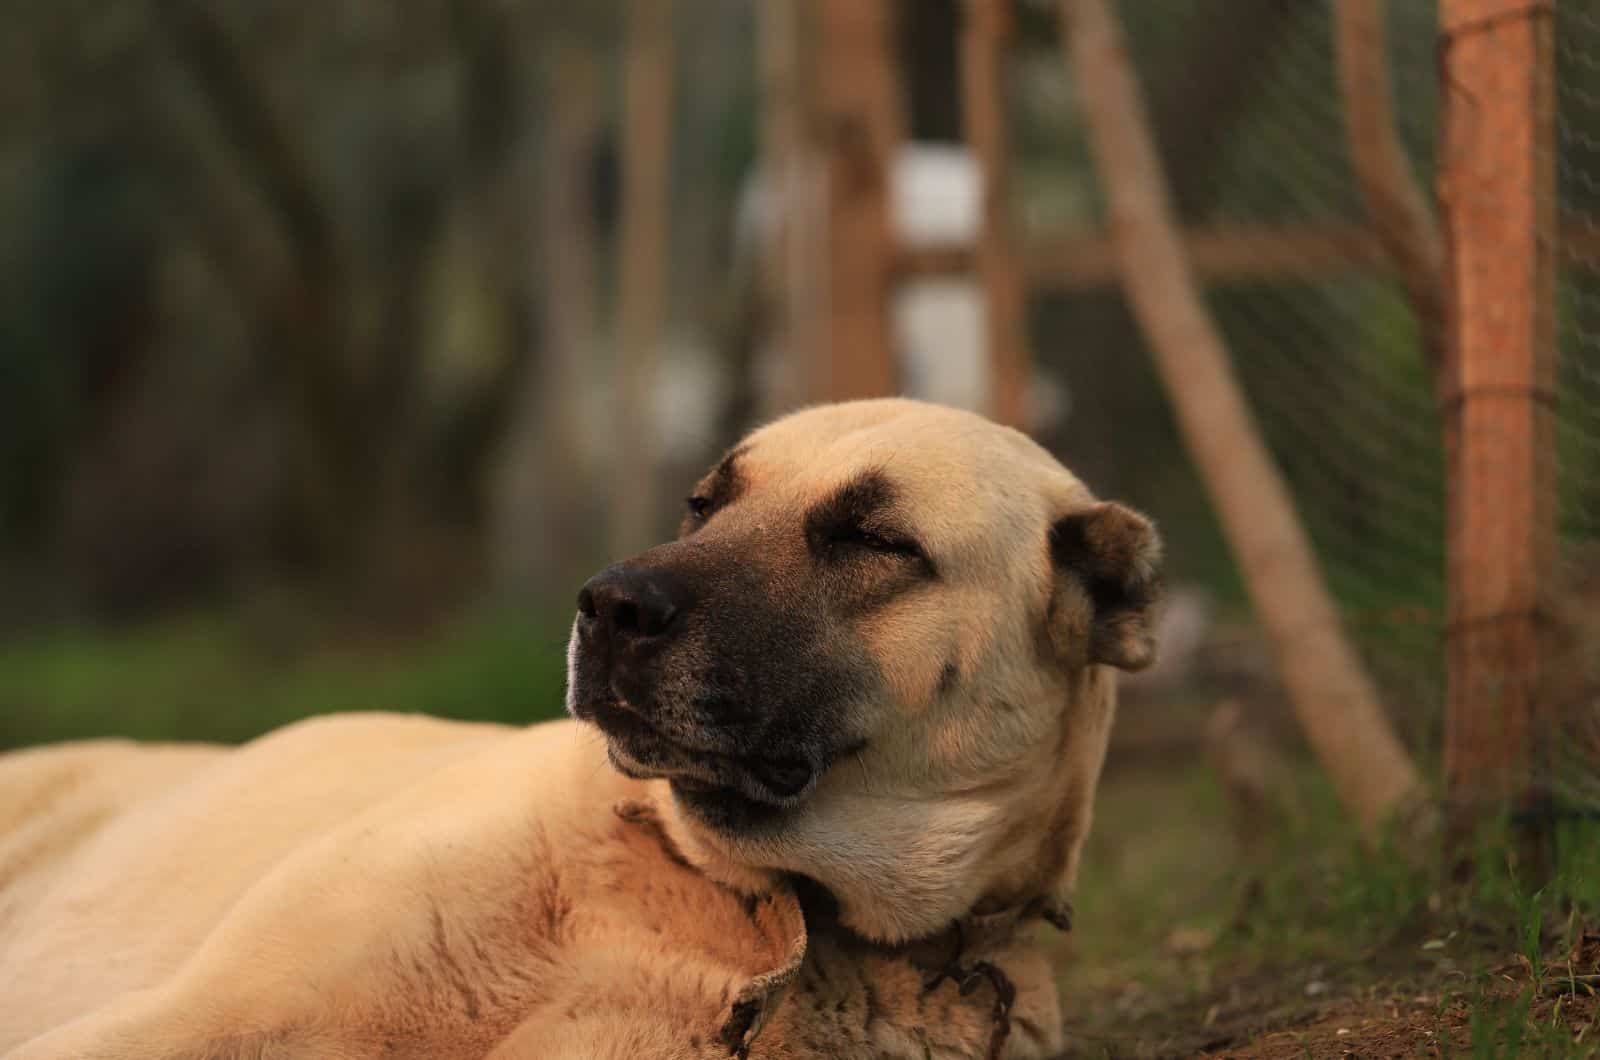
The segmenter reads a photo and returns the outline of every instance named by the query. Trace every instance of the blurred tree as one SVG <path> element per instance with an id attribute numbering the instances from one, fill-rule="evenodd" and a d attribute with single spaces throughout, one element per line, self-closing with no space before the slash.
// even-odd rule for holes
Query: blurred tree
<path id="1" fill-rule="evenodd" d="M 664 329 L 668 240 L 668 194 L 674 73 L 671 0 L 630 0 L 627 41 L 624 56 L 623 186 L 618 358 L 614 369 L 619 402 L 613 428 L 615 459 L 612 469 L 611 558 L 623 558 L 649 545 L 655 509 L 658 430 L 653 418 L 657 366 Z"/>
<path id="2" fill-rule="evenodd" d="M 491 542 L 495 589 L 538 598 L 595 557 L 585 555 L 585 526 L 596 518 L 592 497 L 586 495 L 584 412 L 587 361 L 596 353 L 596 242 L 590 168 L 599 128 L 599 68 L 591 49 L 581 42 L 561 37 L 546 46 L 547 112 L 543 174 L 538 192 L 540 249 L 545 277 L 543 357 L 521 378 L 498 470 Z"/>

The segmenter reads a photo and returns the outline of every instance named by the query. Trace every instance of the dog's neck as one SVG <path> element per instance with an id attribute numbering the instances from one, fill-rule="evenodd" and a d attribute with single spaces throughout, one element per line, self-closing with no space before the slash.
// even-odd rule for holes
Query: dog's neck
<path id="1" fill-rule="evenodd" d="M 1039 898 L 1024 904 L 993 908 L 983 905 L 923 937 L 890 944 L 863 938 L 842 922 L 838 900 L 826 887 L 804 876 L 791 876 L 789 882 L 801 907 L 810 934 L 827 934 L 845 943 L 900 957 L 929 972 L 938 972 L 959 961 L 969 952 L 993 950 L 1007 945 L 1024 930 L 1042 921 L 1063 932 L 1071 931 L 1072 914 L 1069 906 L 1051 899 Z"/>
<path id="2" fill-rule="evenodd" d="M 1012 1010 L 1021 995 L 1011 973 L 1020 951 L 1014 946 L 1025 929 L 1040 917 L 1065 929 L 1065 918 L 1047 902 L 972 912 L 923 937 L 890 944 L 860 936 L 843 921 L 837 896 L 813 879 L 788 872 L 769 878 L 766 895 L 794 908 L 801 926 L 788 963 L 748 982 L 731 1004 L 719 1035 L 735 1055 L 745 1055 L 767 1020 L 776 1013 L 804 961 L 816 946 L 833 955 L 870 955 L 915 968 L 922 981 L 921 996 L 930 996 L 946 981 L 955 983 L 963 1005 L 987 1007 L 990 1021 L 988 1056 L 1001 1056 L 1013 1029 Z M 614 808 L 621 819 L 654 832 L 669 859 L 693 866 L 693 858 L 673 836 L 685 834 L 671 807 L 654 801 L 620 803 Z M 1023 958 L 1023 985 L 1038 981 Z M 986 980 L 992 993 L 966 1000 Z M 1026 1001 L 1021 1025 L 1028 1026 L 1030 1008 Z"/>
<path id="3" fill-rule="evenodd" d="M 688 818 L 676 806 L 665 782 L 651 782 L 652 803 L 664 834 L 685 859 L 714 880 L 745 893 L 761 893 L 799 875 L 829 896 L 829 917 L 860 938 L 888 946 L 943 937 L 954 921 L 968 921 L 981 936 L 991 935 L 1004 923 L 1039 917 L 1064 925 L 1060 896 L 1045 889 L 994 893 L 983 890 L 981 867 L 995 823 L 982 803 L 951 800 L 907 804 L 903 812 L 873 814 L 874 823 L 897 828 L 895 835 L 869 829 L 860 836 L 858 849 L 839 850 L 840 836 L 832 830 L 812 845 L 805 820 L 798 821 L 779 849 L 765 850 L 758 842 L 734 845 Z M 915 849 L 925 835 L 938 835 L 945 844 L 942 857 L 925 871 L 906 851 Z"/>
<path id="4" fill-rule="evenodd" d="M 1078 853 L 1089 826 L 1093 795 L 1115 702 L 1093 666 L 1055 695 L 1068 704 L 1056 718 L 1055 728 L 1021 752 L 998 756 L 1001 764 L 950 778 L 931 796 L 926 782 L 904 791 L 864 785 L 851 770 L 824 784 L 772 836 L 729 836 L 697 821 L 678 806 L 666 781 L 648 781 L 651 797 L 672 840 L 688 860 L 713 879 L 751 894 L 764 890 L 789 873 L 816 880 L 837 900 L 839 922 L 863 938 L 890 944 L 930 937 L 960 918 L 1026 908 L 1041 916 L 1064 907 L 1074 877 Z M 878 753 L 910 755 L 904 748 L 885 747 Z"/>

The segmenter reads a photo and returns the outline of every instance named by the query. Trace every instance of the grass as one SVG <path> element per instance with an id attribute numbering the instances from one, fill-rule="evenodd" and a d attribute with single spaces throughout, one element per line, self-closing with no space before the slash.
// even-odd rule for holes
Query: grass
<path id="1" fill-rule="evenodd" d="M 1062 997 L 1075 1056 L 1186 1056 L 1213 1047 L 1231 1056 L 1374 1055 L 1600 1057 L 1600 1030 L 1593 992 L 1600 984 L 1600 821 L 1573 820 L 1558 829 L 1553 870 L 1540 887 L 1529 886 L 1513 856 L 1508 826 L 1490 825 L 1477 840 L 1471 882 L 1449 887 L 1437 850 L 1406 850 L 1393 840 L 1366 847 L 1344 821 L 1330 792 L 1309 766 L 1296 802 L 1301 812 L 1241 847 L 1230 808 L 1203 765 L 1118 768 L 1114 762 L 1101 795 L 1094 835 L 1084 856 L 1074 937 L 1063 947 Z M 1570 957 L 1579 945 L 1590 945 L 1577 968 Z"/>
<path id="2" fill-rule="evenodd" d="M 241 741 L 304 716 L 340 711 L 384 710 L 516 723 L 537 721 L 560 714 L 564 667 L 563 628 L 504 613 L 476 613 L 458 619 L 424 637 L 356 642 L 318 626 L 253 617 L 199 615 L 167 620 L 124 631 L 62 630 L 0 645 L 0 748 L 89 737 Z"/>

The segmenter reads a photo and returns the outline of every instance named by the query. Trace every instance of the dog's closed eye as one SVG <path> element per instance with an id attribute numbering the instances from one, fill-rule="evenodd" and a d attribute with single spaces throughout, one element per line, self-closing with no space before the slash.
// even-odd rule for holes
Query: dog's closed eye
<path id="1" fill-rule="evenodd" d="M 838 528 L 828 535 L 828 543 L 834 547 L 853 548 L 925 563 L 926 558 L 920 546 L 912 539 L 890 532 L 879 531 L 857 525 Z"/>
<path id="2" fill-rule="evenodd" d="M 886 477 L 877 472 L 868 472 L 849 482 L 812 508 L 805 520 L 806 534 L 815 555 L 824 562 L 837 563 L 857 562 L 870 557 L 886 558 L 930 577 L 935 575 L 935 569 L 925 550 L 913 535 L 902 528 L 896 515 L 895 492 Z"/>

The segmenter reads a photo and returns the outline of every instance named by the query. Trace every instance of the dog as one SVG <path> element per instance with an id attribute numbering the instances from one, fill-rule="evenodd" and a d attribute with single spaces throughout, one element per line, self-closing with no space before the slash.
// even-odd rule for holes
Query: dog
<path id="1" fill-rule="evenodd" d="M 17 1060 L 156 1057 L 913 1056 L 1047 1055 L 1059 1041 L 1053 984 L 1026 927 L 1038 917 L 1063 925 L 1115 706 L 1114 672 L 1151 662 L 1161 544 L 1147 518 L 1093 494 L 1034 442 L 972 414 L 895 398 L 810 408 L 761 428 L 727 454 L 691 493 L 679 538 L 601 572 L 582 587 L 568 650 L 568 720 L 519 729 L 379 714 L 304 721 L 237 749 L 97 743 L 22 751 L 0 759 L 0 1047 Z"/>

